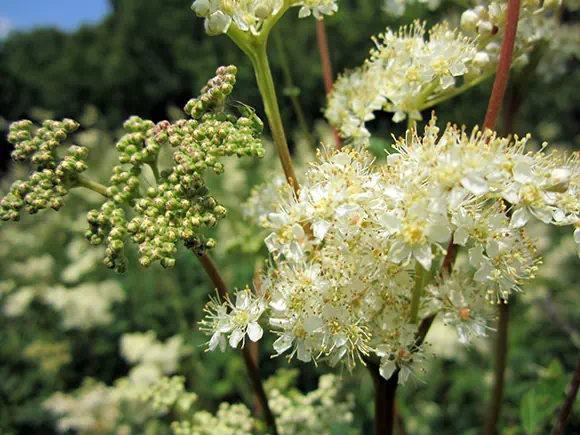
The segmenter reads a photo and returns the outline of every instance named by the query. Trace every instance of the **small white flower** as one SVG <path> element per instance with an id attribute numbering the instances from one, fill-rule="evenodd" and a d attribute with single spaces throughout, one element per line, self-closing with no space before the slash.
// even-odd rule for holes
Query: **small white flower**
<path id="1" fill-rule="evenodd" d="M 228 342 L 232 348 L 237 348 L 241 342 L 243 347 L 246 333 L 251 341 L 255 342 L 261 339 L 263 335 L 263 330 L 258 322 L 266 308 L 266 304 L 262 297 L 254 296 L 250 289 L 247 287 L 236 292 L 236 300 L 235 305 L 231 303 L 230 299 L 226 298 L 225 302 L 221 303 L 217 300 L 211 300 L 205 308 L 206 314 L 206 320 L 201 321 L 202 329 L 206 332 L 212 334 L 210 341 L 208 343 L 208 350 L 213 351 L 219 347 L 221 351 L 225 351 L 226 337 L 229 334 Z"/>

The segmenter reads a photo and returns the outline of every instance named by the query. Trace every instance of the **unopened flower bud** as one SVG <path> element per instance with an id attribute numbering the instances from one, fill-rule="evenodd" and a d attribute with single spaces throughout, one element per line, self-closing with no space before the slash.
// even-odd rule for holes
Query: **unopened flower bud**
<path id="1" fill-rule="evenodd" d="M 464 31 L 469 32 L 475 32 L 477 27 L 477 23 L 479 20 L 479 16 L 472 10 L 468 8 L 461 16 L 461 27 Z"/>
<path id="2" fill-rule="evenodd" d="M 490 57 L 489 56 L 486 52 L 482 51 L 479 51 L 474 57 L 472 62 L 475 67 L 482 68 L 482 69 L 489 65 L 490 61 Z"/>

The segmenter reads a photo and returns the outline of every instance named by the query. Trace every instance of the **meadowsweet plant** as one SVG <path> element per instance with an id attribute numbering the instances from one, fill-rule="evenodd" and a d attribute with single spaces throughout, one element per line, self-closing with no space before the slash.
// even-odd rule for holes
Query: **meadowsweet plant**
<path id="1" fill-rule="evenodd" d="M 300 18 L 326 19 L 338 10 L 338 0 L 194 0 L 192 7 L 210 36 L 227 35 L 250 59 L 283 172 L 254 190 L 241 213 L 263 239 L 266 265 L 243 289 L 230 292 L 219 267 L 208 254 L 218 243 L 210 231 L 228 214 L 221 201 L 210 194 L 208 177 L 226 172 L 228 157 L 262 158 L 267 151 L 261 137 L 264 125 L 253 109 L 231 99 L 237 72 L 236 66 L 222 66 L 184 110 L 187 119 L 155 122 L 133 116 L 123 124 L 124 133 L 116 144 L 117 162 L 104 184 L 87 176 L 89 148 L 68 144 L 79 124 L 74 120 L 46 121 L 39 127 L 27 120 L 12 123 L 7 140 L 14 145 L 13 159 L 33 168 L 26 180 L 15 182 L 0 203 L 0 219 L 17 222 L 23 212 L 34 214 L 46 208 L 61 209 L 74 189 L 85 188 L 102 195 L 101 206 L 87 212 L 85 237 L 92 245 L 105 245 L 103 265 L 120 273 L 131 267 L 128 251 L 134 243 L 141 266 L 178 267 L 176 251 L 182 246 L 198 259 L 217 293 L 210 296 L 199 329 L 208 334 L 207 351 L 240 349 L 259 411 L 254 417 L 246 405 L 222 403 L 215 414 L 195 408 L 196 394 L 186 391 L 184 377 L 169 378 L 189 352 L 180 335 L 161 343 L 154 332 L 125 334 L 119 342 L 122 356 L 133 369 L 113 386 L 89 382 L 72 395 L 56 394 L 44 406 L 62 417 L 58 429 L 92 433 L 112 432 L 133 418 L 138 422 L 170 415 L 173 434 L 238 433 L 272 434 L 329 433 L 339 424 L 346 427 L 352 420 L 353 396 L 341 397 L 333 375 L 322 376 L 317 390 L 306 394 L 290 389 L 290 382 L 263 381 L 253 350 L 267 334 L 273 335 L 271 356 L 344 368 L 343 377 L 359 365 L 369 368 L 375 387 L 375 434 L 393 434 L 396 386 L 414 379 L 429 382 L 423 372 L 434 356 L 425 340 L 435 316 L 456 331 L 458 342 L 465 345 L 488 336 L 499 313 L 498 349 L 505 341 L 508 301 L 525 291 L 525 285 L 541 273 L 542 259 L 535 235 L 538 224 L 566 227 L 580 254 L 580 164 L 578 154 L 532 143 L 530 135 L 519 137 L 511 131 L 498 132 L 497 123 L 510 71 L 533 71 L 559 22 L 561 6 L 557 1 L 497 1 L 467 6 L 452 19 L 430 26 L 418 19 L 396 30 L 388 29 L 371 39 L 374 46 L 363 65 L 338 77 L 323 112 L 342 140 L 321 145 L 312 161 L 296 171 L 286 138 L 266 49 L 271 30 L 289 9 L 296 6 Z M 18 316 L 37 295 L 64 314 L 63 323 L 69 329 L 110 322 L 109 307 L 123 298 L 115 284 L 81 285 L 74 292 L 60 285 L 41 290 L 29 285 L 12 294 L 3 311 Z M 444 125 L 427 111 L 493 77 L 494 84 L 483 126 Z M 406 120 L 409 128 L 378 158 L 370 153 L 372 122 L 378 111 L 388 112 L 395 123 Z M 486 433 L 494 434 L 502 397 L 503 366 L 498 362 Z M 94 261 L 93 253 L 62 276 L 66 282 L 75 282 Z M 385 7 L 392 16 L 401 16 L 413 2 L 387 1 Z M 49 258 L 22 265 L 24 272 L 51 268 Z M 438 8 L 438 2 L 428 2 L 429 9 Z"/>

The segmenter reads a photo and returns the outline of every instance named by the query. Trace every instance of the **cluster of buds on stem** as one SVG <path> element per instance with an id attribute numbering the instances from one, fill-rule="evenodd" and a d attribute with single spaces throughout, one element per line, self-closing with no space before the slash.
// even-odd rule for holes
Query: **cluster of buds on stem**
<path id="1" fill-rule="evenodd" d="M 8 138 L 9 142 L 15 146 L 12 157 L 15 162 L 22 163 L 29 163 L 33 169 L 26 181 L 18 180 L 11 187 L 9 192 L 0 202 L 0 219 L 4 221 L 19 221 L 22 208 L 28 213 L 33 214 L 49 207 L 58 211 L 63 205 L 65 197 L 71 188 L 76 186 L 78 182 L 78 175 L 87 169 L 86 160 L 88 156 L 88 148 L 73 145 L 69 147 L 64 158 L 59 156 L 58 151 L 67 139 L 69 135 L 78 129 L 79 125 L 75 121 L 68 119 L 60 121 L 46 120 L 39 129 L 29 120 L 14 122 L 10 127 Z"/>
<path id="2" fill-rule="evenodd" d="M 263 157 L 264 153 L 259 137 L 264 126 L 248 106 L 243 106 L 238 116 L 227 111 L 226 99 L 233 89 L 237 70 L 235 66 L 219 67 L 216 76 L 209 81 L 198 98 L 190 100 L 183 109 L 194 119 L 180 120 L 174 123 L 163 121 L 156 124 L 134 117 L 128 120 L 124 126 L 127 132 L 117 144 L 120 165 L 115 167 L 106 194 L 109 199 L 100 210 L 90 211 L 88 219 L 91 227 L 86 235 L 91 243 L 98 244 L 107 239 L 106 265 L 119 271 L 124 271 L 126 261 L 123 251 L 128 238 L 139 245 L 140 263 L 147 267 L 158 261 L 164 267 L 174 267 L 178 242 L 182 242 L 188 249 L 200 254 L 216 245 L 216 241 L 199 233 L 201 227 L 213 228 L 228 212 L 210 193 L 203 177 L 206 170 L 210 169 L 216 174 L 220 174 L 225 170 L 220 158 L 228 156 Z M 161 149 L 173 149 L 173 166 L 163 171 L 158 171 L 157 162 Z M 152 167 L 156 182 L 147 186 L 145 195 L 141 193 L 143 185 L 142 168 L 145 164 Z M 130 219 L 125 216 L 125 208 L 131 208 L 135 215 Z"/>

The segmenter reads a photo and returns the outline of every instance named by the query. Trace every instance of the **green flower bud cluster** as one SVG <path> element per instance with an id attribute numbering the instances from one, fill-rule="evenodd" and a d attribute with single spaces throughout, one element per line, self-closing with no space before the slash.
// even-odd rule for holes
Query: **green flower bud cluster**
<path id="1" fill-rule="evenodd" d="M 177 244 L 181 242 L 198 255 L 215 246 L 216 241 L 199 234 L 199 227 L 214 227 L 228 212 L 211 196 L 203 178 L 206 168 L 220 175 L 225 167 L 219 160 L 227 156 L 263 157 L 264 151 L 259 139 L 263 126 L 252 110 L 244 106 L 245 112 L 240 109 L 240 117 L 227 112 L 226 97 L 231 93 L 235 79 L 236 67 L 219 67 L 217 74 L 203 89 L 200 97 L 189 102 L 184 110 L 195 119 L 181 120 L 174 123 L 163 121 L 156 124 L 136 117 L 130 119 L 123 125 L 127 132 L 115 146 L 119 152 L 119 165 L 114 168 L 106 194 L 109 199 L 100 210 L 90 211 L 88 218 L 90 228 L 85 237 L 92 243 L 97 244 L 107 241 L 106 265 L 119 271 L 124 270 L 126 262 L 123 251 L 128 237 L 139 245 L 140 263 L 147 267 L 158 260 L 163 267 L 174 267 Z M 159 153 L 164 148 L 174 148 L 173 157 L 174 166 L 160 173 L 156 172 Z M 142 168 L 146 163 L 154 169 L 156 186 L 145 187 L 140 177 Z M 124 209 L 131 208 L 135 215 L 132 219 L 126 219 Z"/>
<path id="2" fill-rule="evenodd" d="M 220 67 L 216 71 L 216 76 L 208 81 L 206 85 L 202 88 L 200 97 L 189 101 L 185 107 L 185 112 L 195 119 L 198 119 L 206 112 L 214 110 L 220 111 L 223 107 L 226 98 L 233 90 L 236 80 L 237 68 L 233 65 Z"/>
<path id="3" fill-rule="evenodd" d="M 103 262 L 105 266 L 119 273 L 123 273 L 126 269 L 127 265 L 127 260 L 124 251 L 127 234 L 127 222 L 124 209 L 120 207 L 113 201 L 109 200 L 104 203 L 100 210 L 91 210 L 86 217 L 90 227 L 85 236 L 91 244 L 98 245 L 106 238 L 107 243 L 106 256 Z"/>
<path id="4" fill-rule="evenodd" d="M 64 198 L 72 187 L 77 185 L 78 174 L 84 172 L 87 168 L 86 160 L 88 156 L 88 148 L 73 145 L 68 149 L 64 159 L 58 155 L 58 149 L 66 140 L 69 135 L 78 129 L 79 124 L 69 118 L 61 121 L 48 120 L 43 122 L 42 127 L 38 128 L 29 120 L 18 121 L 11 124 L 7 140 L 16 147 L 11 156 L 16 163 L 30 163 L 33 169 L 27 181 L 17 180 L 11 187 L 9 192 L 0 202 L 0 219 L 4 221 L 19 221 L 22 208 L 28 213 L 34 214 L 41 210 L 49 207 L 55 210 L 62 208 Z"/>

